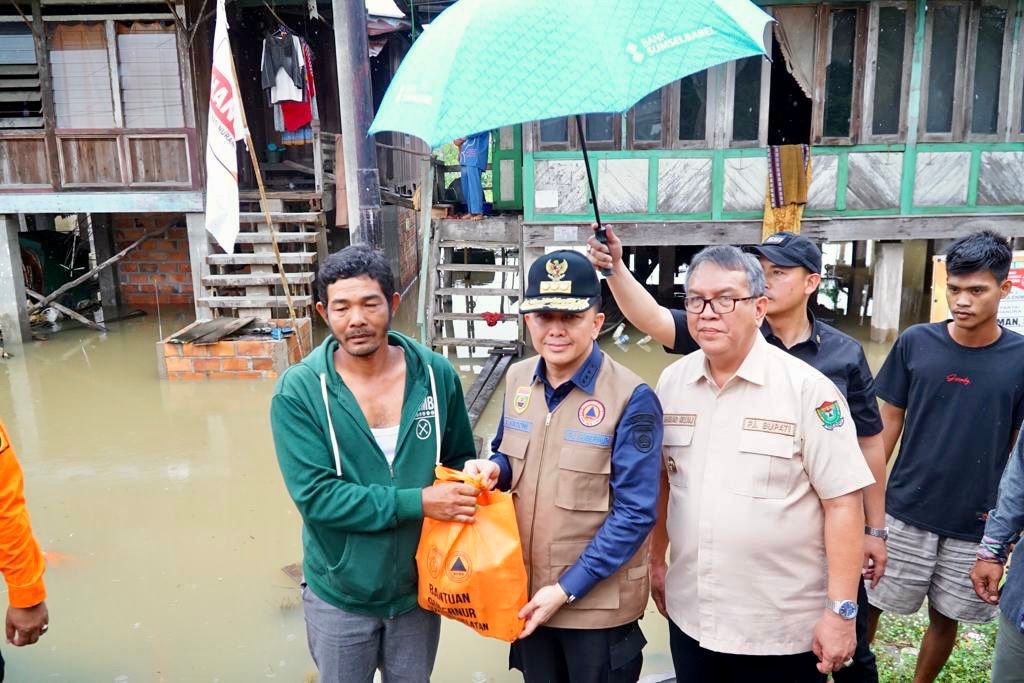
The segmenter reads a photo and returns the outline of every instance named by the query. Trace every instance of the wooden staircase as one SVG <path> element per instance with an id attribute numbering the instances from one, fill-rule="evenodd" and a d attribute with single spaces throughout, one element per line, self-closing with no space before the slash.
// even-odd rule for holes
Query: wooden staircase
<path id="1" fill-rule="evenodd" d="M 427 286 L 427 328 L 431 347 L 465 347 L 471 353 L 479 348 L 517 355 L 522 351 L 522 322 L 517 310 L 523 278 L 521 252 L 521 224 L 514 218 L 492 218 L 481 221 L 435 220 L 433 225 Z M 487 317 L 496 324 L 490 327 Z"/>
<path id="2" fill-rule="evenodd" d="M 258 200 L 242 197 L 240 219 L 241 231 L 238 236 L 234 254 L 212 253 L 207 256 L 209 272 L 200 279 L 204 290 L 198 301 L 210 307 L 215 316 L 252 317 L 259 319 L 287 318 L 287 301 L 277 269 L 270 231 Z M 324 211 L 309 211 L 309 203 L 304 200 L 270 199 L 271 219 L 289 286 L 296 317 L 311 317 L 314 301 L 315 276 L 318 260 L 325 257 L 327 252 Z M 295 203 L 302 204 L 298 207 L 287 205 Z"/>

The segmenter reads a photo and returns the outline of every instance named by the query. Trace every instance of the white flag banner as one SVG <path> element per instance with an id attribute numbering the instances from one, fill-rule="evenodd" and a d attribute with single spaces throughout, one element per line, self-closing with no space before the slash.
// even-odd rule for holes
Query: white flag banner
<path id="1" fill-rule="evenodd" d="M 233 59 L 228 34 L 224 0 L 217 0 L 211 78 L 206 150 L 206 227 L 227 253 L 232 253 L 239 230 L 239 205 L 236 142 L 245 138 L 240 112 L 241 103 L 238 85 L 234 77 Z"/>

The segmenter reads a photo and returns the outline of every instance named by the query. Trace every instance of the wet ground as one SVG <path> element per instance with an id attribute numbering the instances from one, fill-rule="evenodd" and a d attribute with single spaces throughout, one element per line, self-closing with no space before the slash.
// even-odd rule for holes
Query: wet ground
<path id="1" fill-rule="evenodd" d="M 0 362 L 0 410 L 26 472 L 27 494 L 35 532 L 51 559 L 46 576 L 52 627 L 38 645 L 22 649 L 4 646 L 9 681 L 131 681 L 244 682 L 262 680 L 305 681 L 315 670 L 307 651 L 298 588 L 280 569 L 301 559 L 300 520 L 284 490 L 274 455 L 267 417 L 273 382 L 237 381 L 171 383 L 158 381 L 154 345 L 160 335 L 155 314 L 115 324 L 107 335 L 73 328 L 31 344 L 14 358 Z M 521 681 L 507 670 L 507 645 L 479 637 L 458 623 L 445 622 L 434 681 Z M 644 674 L 670 671 L 666 624 L 651 606 L 642 625 L 648 641 Z M 606 344 L 608 351 L 653 383 L 670 358 L 655 344 L 621 348 Z M 165 334 L 192 322 L 191 310 L 163 310 L 160 323 Z M 498 416 L 497 401 L 492 401 L 476 432 L 489 440 Z M 408 305 L 396 325 L 412 332 L 415 305 Z M 867 344 L 870 362 L 876 371 L 887 349 Z M 455 360 L 468 387 L 476 361 Z"/>

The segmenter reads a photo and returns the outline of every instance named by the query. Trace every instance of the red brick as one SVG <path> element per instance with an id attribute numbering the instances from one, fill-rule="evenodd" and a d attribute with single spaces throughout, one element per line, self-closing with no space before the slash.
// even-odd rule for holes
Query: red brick
<path id="1" fill-rule="evenodd" d="M 194 369 L 198 372 L 215 372 L 220 371 L 222 360 L 215 358 L 199 358 L 193 361 Z"/>
<path id="2" fill-rule="evenodd" d="M 263 372 L 263 378 L 266 379 L 277 379 L 278 377 L 278 373 L 274 371 L 271 371 L 267 372 Z"/>
<path id="3" fill-rule="evenodd" d="M 164 357 L 180 357 L 183 355 L 182 350 L 182 345 L 176 344 L 164 343 Z"/>
<path id="4" fill-rule="evenodd" d="M 221 360 L 221 369 L 224 371 L 250 371 L 250 362 L 248 358 L 240 357 L 232 357 L 230 358 L 225 358 Z"/>
<path id="5" fill-rule="evenodd" d="M 138 268 L 137 264 L 133 263 L 126 262 L 122 262 L 119 266 L 121 272 L 137 272 Z"/>
<path id="6" fill-rule="evenodd" d="M 271 355 L 271 343 L 268 341 L 239 341 L 237 344 L 237 352 L 239 356 L 258 357 L 266 357 Z"/>
<path id="7" fill-rule="evenodd" d="M 237 355 L 236 345 L 235 342 L 229 341 L 222 341 L 209 346 L 210 351 L 209 356 L 226 357 L 233 357 Z"/>
<path id="8" fill-rule="evenodd" d="M 272 358 L 252 358 L 252 369 L 258 371 L 268 371 L 273 370 L 274 367 Z"/>
<path id="9" fill-rule="evenodd" d="M 210 346 L 208 345 L 197 345 L 193 343 L 184 345 L 183 350 L 183 355 L 190 357 L 208 357 Z"/>
<path id="10" fill-rule="evenodd" d="M 169 373 L 193 372 L 194 368 L 192 359 L 188 358 L 174 357 L 165 358 L 166 368 Z"/>

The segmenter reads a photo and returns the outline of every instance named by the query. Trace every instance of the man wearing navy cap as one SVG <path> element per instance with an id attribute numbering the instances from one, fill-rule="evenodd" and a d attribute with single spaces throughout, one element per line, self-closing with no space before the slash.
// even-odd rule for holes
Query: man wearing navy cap
<path id="1" fill-rule="evenodd" d="M 807 363 L 829 378 L 846 398 L 856 429 L 859 444 L 876 483 L 864 489 L 865 529 L 863 578 L 875 586 L 884 573 L 887 557 L 885 541 L 889 533 L 885 526 L 885 454 L 881 435 L 882 427 L 872 375 L 860 343 L 837 329 L 817 320 L 808 308 L 808 302 L 817 291 L 821 278 L 822 254 L 809 238 L 783 231 L 771 236 L 760 245 L 750 248 L 758 256 L 765 275 L 765 293 L 768 298 L 767 314 L 761 330 L 768 342 Z M 610 268 L 614 274 L 607 282 L 623 314 L 640 331 L 650 335 L 673 353 L 685 354 L 699 349 L 688 329 L 685 311 L 663 308 L 633 276 L 622 262 L 622 244 L 610 227 L 606 246 L 593 237 L 588 242 L 588 257 L 595 268 Z M 852 664 L 832 674 L 837 683 L 876 683 L 879 678 L 867 635 L 869 614 L 866 591 L 863 584 L 859 588 L 856 631 L 858 644 Z M 652 591 L 659 608 L 663 607 L 664 549 L 652 548 Z"/>
<path id="2" fill-rule="evenodd" d="M 638 625 L 649 599 L 648 536 L 656 517 L 663 415 L 656 395 L 642 379 L 603 353 L 595 342 L 605 317 L 600 311 L 600 283 L 585 256 L 575 251 L 556 251 L 538 260 L 530 267 L 525 295 L 520 305 L 534 348 L 542 358 L 520 361 L 508 370 L 502 420 L 492 444 L 493 458 L 468 462 L 465 471 L 484 475 L 491 486 L 513 491 L 531 599 L 519 615 L 527 620 L 522 635 L 511 647 L 509 667 L 521 670 L 526 682 L 565 681 L 570 683 L 635 682 L 640 676 L 645 639 Z"/>

